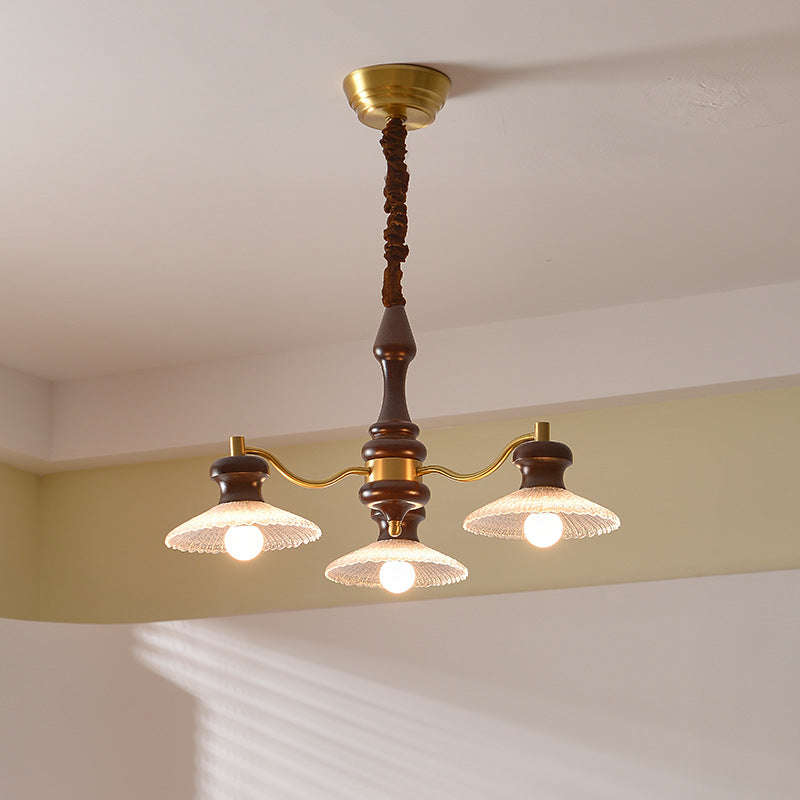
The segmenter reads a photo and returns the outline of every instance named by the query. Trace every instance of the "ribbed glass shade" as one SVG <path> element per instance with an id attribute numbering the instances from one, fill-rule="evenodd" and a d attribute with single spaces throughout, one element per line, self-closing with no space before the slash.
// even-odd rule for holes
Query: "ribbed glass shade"
<path id="1" fill-rule="evenodd" d="M 224 536 L 230 526 L 256 526 L 264 536 L 264 550 L 276 550 L 294 547 L 317 540 L 321 535 L 320 529 L 310 521 L 264 502 L 247 500 L 222 503 L 178 526 L 166 536 L 165 543 L 168 547 L 185 552 L 216 553 L 225 553 Z"/>
<path id="2" fill-rule="evenodd" d="M 520 489 L 472 512 L 464 521 L 463 528 L 469 532 L 494 537 L 525 539 L 524 524 L 530 514 L 554 513 L 562 519 L 564 539 L 590 537 L 613 531 L 620 527 L 620 521 L 616 514 L 601 506 L 561 488 L 541 486 Z"/>
<path id="3" fill-rule="evenodd" d="M 416 575 L 412 588 L 420 588 L 446 585 L 464 580 L 468 575 L 468 569 L 456 560 L 416 541 L 403 539 L 377 541 L 337 559 L 326 567 L 325 575 L 328 579 L 345 585 L 378 588 L 382 586 L 379 576 L 381 566 L 388 561 L 408 562 L 413 566 Z"/>

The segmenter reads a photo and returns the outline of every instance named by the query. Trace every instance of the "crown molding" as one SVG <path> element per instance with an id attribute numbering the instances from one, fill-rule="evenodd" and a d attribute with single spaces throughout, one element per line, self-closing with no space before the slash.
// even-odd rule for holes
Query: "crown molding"
<path id="1" fill-rule="evenodd" d="M 436 425 L 555 410 L 659 399 L 679 393 L 714 393 L 738 388 L 797 384 L 800 380 L 800 281 L 704 295 L 420 333 L 416 335 L 419 351 L 408 376 L 411 411 L 417 420 Z M 322 435 L 331 438 L 363 430 L 375 417 L 380 401 L 379 367 L 371 359 L 371 339 L 277 354 L 51 382 L 0 366 L 0 455 L 6 463 L 40 472 L 105 464 L 217 452 L 231 434 L 246 434 L 249 441 L 284 444 Z"/>

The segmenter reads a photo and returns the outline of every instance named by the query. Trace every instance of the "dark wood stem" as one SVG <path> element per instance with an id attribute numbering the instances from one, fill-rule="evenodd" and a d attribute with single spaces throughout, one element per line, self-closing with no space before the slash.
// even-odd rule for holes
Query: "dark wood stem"
<path id="1" fill-rule="evenodd" d="M 380 362 L 383 375 L 383 400 L 378 419 L 369 429 L 372 438 L 362 448 L 362 456 L 366 462 L 382 458 L 403 458 L 423 462 L 427 454 L 424 444 L 418 440 L 419 428 L 411 419 L 406 402 L 406 377 L 409 365 L 416 353 L 416 346 L 404 306 L 394 305 L 385 309 L 373 349 L 376 358 Z M 419 480 L 382 480 L 366 482 L 359 491 L 360 500 L 374 510 L 380 511 L 387 522 L 391 520 L 402 521 L 408 511 L 423 507 L 430 499 L 430 489 Z"/>

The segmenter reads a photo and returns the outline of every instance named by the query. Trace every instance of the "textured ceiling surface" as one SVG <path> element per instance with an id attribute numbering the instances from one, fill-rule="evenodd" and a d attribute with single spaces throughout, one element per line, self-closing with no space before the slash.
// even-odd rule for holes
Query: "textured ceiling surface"
<path id="1" fill-rule="evenodd" d="M 3 133 L 0 139 L 0 363 L 53 380 L 286 350 L 317 343 L 371 337 L 379 309 L 383 167 L 376 133 L 360 126 L 344 100 L 340 80 L 353 68 L 377 62 L 410 61 L 437 65 L 453 78 L 453 94 L 433 128 L 410 135 L 410 253 L 405 280 L 410 316 L 420 331 L 776 283 L 798 279 L 800 175 L 800 6 L 796 0 L 598 3 L 587 0 L 380 3 L 351 0 L 330 3 L 109 1 L 29 2 L 0 3 Z"/>

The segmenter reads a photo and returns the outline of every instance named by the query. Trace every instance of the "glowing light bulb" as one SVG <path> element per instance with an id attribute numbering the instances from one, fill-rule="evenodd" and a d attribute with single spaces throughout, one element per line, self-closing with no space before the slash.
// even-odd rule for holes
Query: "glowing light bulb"
<path id="1" fill-rule="evenodd" d="M 227 553 L 236 560 L 243 561 L 248 561 L 253 559 L 262 551 L 264 544 L 263 534 L 259 528 L 253 525 L 238 525 L 229 527 L 224 538 L 224 546 Z"/>
<path id="2" fill-rule="evenodd" d="M 530 543 L 539 548 L 544 548 L 552 546 L 562 538 L 563 532 L 563 523 L 559 515 L 547 512 L 548 513 L 531 513 L 524 522 L 524 534 Z"/>
<path id="3" fill-rule="evenodd" d="M 379 573 L 379 580 L 382 586 L 388 591 L 395 594 L 403 593 L 409 590 L 413 585 L 416 579 L 416 573 L 412 564 L 405 561 L 387 561 L 381 567 Z"/>

